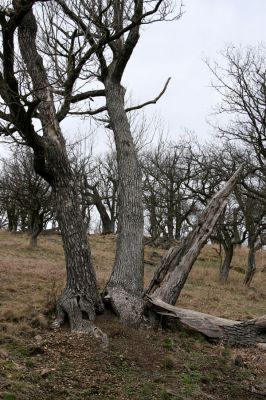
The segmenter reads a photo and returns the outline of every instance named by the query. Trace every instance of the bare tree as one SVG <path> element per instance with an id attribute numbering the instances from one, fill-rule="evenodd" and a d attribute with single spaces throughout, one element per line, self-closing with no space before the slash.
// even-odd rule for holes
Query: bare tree
<path id="1" fill-rule="evenodd" d="M 193 200 L 190 196 L 187 183 L 190 179 L 191 163 L 192 162 L 191 153 L 191 138 L 182 138 L 176 142 L 168 142 L 161 140 L 155 148 L 143 153 L 142 158 L 142 166 L 144 178 L 144 203 L 148 211 L 150 222 L 150 232 L 152 237 L 155 238 L 162 235 L 170 240 L 174 239 L 179 240 L 181 239 L 183 225 L 193 211 L 195 204 Z"/>
<path id="2" fill-rule="evenodd" d="M 141 25 L 168 18 L 172 11 L 171 3 L 162 0 L 127 2 L 113 0 L 109 2 L 95 1 L 91 2 L 63 0 L 57 0 L 49 7 L 38 7 L 33 10 L 34 0 L 18 0 L 11 4 L 8 0 L 0 9 L 1 41 L 0 59 L 1 63 L 0 84 L 2 133 L 22 142 L 33 149 L 35 170 L 51 185 L 55 200 L 55 207 L 62 235 L 66 259 L 67 275 L 66 287 L 58 302 L 58 316 L 55 325 L 59 326 L 68 317 L 72 331 L 92 331 L 97 337 L 102 333 L 91 324 L 97 313 L 103 311 L 103 304 L 98 290 L 80 207 L 76 179 L 67 153 L 65 140 L 59 124 L 68 115 L 94 115 L 107 111 L 108 116 L 100 117 L 114 132 L 117 154 L 118 182 L 118 235 L 115 265 L 106 289 L 106 300 L 110 300 L 114 311 L 126 322 L 136 324 L 144 320 L 144 309 L 147 304 L 153 304 L 157 295 L 172 304 L 176 301 L 196 258 L 212 231 L 241 173 L 240 168 L 211 200 L 194 229 L 177 248 L 172 249 L 164 259 L 149 287 L 148 293 L 152 296 L 152 302 L 143 292 L 143 222 L 141 173 L 127 113 L 147 105 L 156 103 L 166 90 L 169 79 L 160 94 L 154 99 L 137 106 L 125 107 L 125 90 L 120 82 L 127 64 L 139 39 Z M 41 16 L 38 26 L 42 29 L 44 48 L 40 52 L 36 16 L 37 11 Z M 91 110 L 91 98 L 106 98 L 106 104 L 96 109 Z M 96 77 L 101 85 L 100 89 L 91 89 L 90 85 Z M 83 101 L 89 106 L 81 105 L 78 111 L 77 104 Z M 37 129 L 36 119 L 41 129 Z M 15 44 L 18 37 L 18 49 Z M 145 309 L 149 315 L 149 306 Z"/>
<path id="3" fill-rule="evenodd" d="M 97 58 L 97 64 L 96 75 L 103 86 L 107 104 L 96 112 L 107 110 L 108 114 L 107 122 L 113 131 L 116 147 L 118 171 L 118 233 L 115 263 L 112 273 L 106 288 L 106 293 L 111 301 L 113 309 L 125 321 L 137 322 L 144 304 L 140 299 L 143 288 L 143 217 L 141 172 L 129 122 L 127 112 L 156 102 L 164 92 L 166 88 L 154 100 L 138 106 L 126 108 L 125 103 L 125 89 L 121 83 L 125 69 L 138 42 L 140 35 L 140 26 L 154 21 L 165 20 L 174 9 L 169 2 L 160 0 L 156 1 L 121 2 L 115 0 L 105 4 L 96 0 L 83 7 L 78 1 L 68 5 L 65 1 L 57 0 L 66 15 L 77 25 L 78 29 L 88 40 L 92 46 L 97 46 L 102 37 L 110 37 L 114 35 L 117 39 L 108 42 L 105 49 L 100 48 L 95 54 Z M 83 110 L 79 114 L 91 114 L 90 110 Z M 182 14 L 178 13 L 177 18 Z"/>
<path id="4" fill-rule="evenodd" d="M 266 203 L 263 203 L 255 199 L 249 195 L 241 192 L 240 190 L 236 190 L 236 195 L 238 203 L 243 213 L 245 220 L 245 226 L 247 231 L 248 239 L 248 246 L 249 250 L 246 274 L 244 280 L 244 285 L 250 286 L 256 270 L 256 252 L 261 248 L 263 241 L 261 241 L 261 236 L 265 234 L 266 228 Z"/>
<path id="5" fill-rule="evenodd" d="M 217 108 L 217 115 L 222 114 L 229 116 L 229 123 L 217 123 L 216 126 L 221 137 L 235 141 L 247 151 L 252 153 L 255 164 L 255 171 L 265 183 L 266 177 L 266 121 L 265 117 L 266 103 L 266 66 L 265 49 L 263 45 L 244 49 L 229 46 L 223 53 L 224 59 L 224 63 L 218 63 L 212 66 L 209 62 L 208 65 L 214 75 L 215 79 L 213 86 L 221 96 L 221 103 Z M 265 191 L 258 191 L 253 187 L 245 187 L 261 198 L 264 202 L 266 200 Z"/>
<path id="6" fill-rule="evenodd" d="M 19 227 L 22 231 L 29 230 L 31 235 L 30 242 L 31 246 L 37 246 L 37 237 L 42 231 L 45 225 L 51 218 L 53 214 L 52 196 L 49 185 L 38 175 L 34 172 L 33 165 L 33 157 L 31 152 L 27 150 L 16 149 L 12 158 L 2 160 L 2 169 L 0 177 L 1 201 L 5 206 L 9 220 L 9 230 L 13 231 Z M 12 217 L 13 213 L 16 217 L 15 223 Z"/>
<path id="7" fill-rule="evenodd" d="M 71 328 L 75 330 L 84 330 L 92 328 L 83 317 L 93 320 L 96 313 L 103 311 L 103 305 L 97 289 L 95 274 L 79 207 L 76 183 L 67 154 L 65 141 L 59 124 L 80 101 L 90 101 L 93 97 L 106 96 L 106 105 L 96 110 L 84 110 L 75 114 L 94 115 L 107 109 L 110 119 L 110 124 L 114 132 L 117 149 L 119 182 L 118 193 L 118 204 L 120 220 L 118 224 L 118 240 L 115 266 L 107 288 L 118 298 L 118 305 L 113 304 L 119 313 L 120 291 L 124 292 L 121 313 L 130 309 L 127 294 L 133 298 L 130 319 L 134 320 L 134 297 L 141 295 L 143 287 L 143 226 L 141 184 L 141 176 L 135 149 L 126 113 L 135 108 L 125 109 L 124 98 L 125 91 L 121 84 L 122 75 L 139 38 L 140 25 L 155 20 L 163 20 L 172 10 L 170 3 L 162 1 L 146 2 L 140 1 L 135 3 L 114 1 L 105 4 L 96 1 L 89 4 L 79 2 L 58 0 L 52 6 L 35 8 L 41 17 L 39 23 L 44 45 L 40 53 L 37 23 L 33 10 L 34 0 L 19 0 L 12 5 L 8 0 L 1 8 L 0 13 L 1 34 L 1 54 L 2 72 L 0 76 L 0 82 L 2 133 L 16 138 L 16 133 L 24 143 L 32 148 L 34 152 L 35 170 L 51 185 L 55 199 L 55 207 L 63 239 L 67 269 L 67 286 L 58 303 L 58 324 L 62 323 L 67 313 L 70 321 Z M 88 90 L 88 86 L 96 76 L 104 89 Z M 34 118 L 39 120 L 41 127 L 39 132 L 32 123 Z M 147 104 L 155 103 L 165 91 L 166 85 L 161 94 Z M 19 49 L 14 45 L 17 36 Z M 22 69 L 18 67 L 18 62 L 23 65 Z"/>
<path id="8" fill-rule="evenodd" d="M 92 328 L 84 318 L 84 314 L 89 320 L 95 319 L 95 313 L 103 311 L 103 305 L 98 290 L 85 230 L 79 208 L 76 184 L 67 154 L 65 142 L 59 123 L 66 114 L 66 103 L 70 102 L 75 79 L 72 82 L 71 88 L 62 96 L 63 100 L 61 109 L 56 112 L 52 83 L 49 78 L 48 71 L 49 61 L 41 56 L 37 47 L 37 23 L 32 9 L 34 1 L 14 1 L 13 8 L 10 2 L 1 7 L 0 12 L 1 36 L 1 54 L 0 92 L 2 103 L 0 116 L 2 121 L 2 134 L 11 135 L 17 133 L 22 141 L 34 150 L 34 169 L 51 185 L 55 200 L 55 207 L 62 235 L 66 260 L 67 274 L 67 282 L 66 287 L 58 302 L 58 324 L 62 323 L 67 313 L 72 330 L 87 330 Z M 82 60 L 80 59 L 75 71 L 77 80 L 80 71 L 88 59 L 96 51 L 95 47 L 86 51 Z M 37 131 L 33 123 L 34 118 L 39 119 L 41 126 L 41 132 Z M 18 68 L 17 60 L 22 57 L 25 68 Z M 18 36 L 19 50 L 15 45 L 15 41 Z M 86 93 L 85 98 L 93 94 Z M 69 54 L 74 50 L 69 47 Z"/>

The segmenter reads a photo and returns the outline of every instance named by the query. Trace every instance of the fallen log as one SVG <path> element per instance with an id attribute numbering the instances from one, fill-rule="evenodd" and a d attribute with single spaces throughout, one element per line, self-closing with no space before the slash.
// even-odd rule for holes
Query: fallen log
<path id="1" fill-rule="evenodd" d="M 208 339 L 222 342 L 229 345 L 242 346 L 254 346 L 258 344 L 266 343 L 266 315 L 255 319 L 240 321 L 233 320 L 222 318 L 199 312 L 187 309 L 175 307 L 161 300 L 161 299 L 150 296 L 146 296 L 149 303 L 157 314 L 177 318 L 182 324 L 199 332 L 206 336 Z"/>

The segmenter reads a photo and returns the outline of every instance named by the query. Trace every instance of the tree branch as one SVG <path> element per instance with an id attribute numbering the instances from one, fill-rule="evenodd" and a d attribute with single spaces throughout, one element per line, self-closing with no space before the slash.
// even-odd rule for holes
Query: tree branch
<path id="1" fill-rule="evenodd" d="M 170 77 L 169 77 L 166 82 L 163 88 L 163 89 L 159 94 L 159 95 L 152 100 L 146 102 L 139 105 L 133 106 L 125 109 L 126 112 L 129 112 L 135 110 L 140 109 L 148 105 L 154 104 L 158 103 L 157 102 L 163 95 L 166 91 L 169 83 L 171 79 Z"/>

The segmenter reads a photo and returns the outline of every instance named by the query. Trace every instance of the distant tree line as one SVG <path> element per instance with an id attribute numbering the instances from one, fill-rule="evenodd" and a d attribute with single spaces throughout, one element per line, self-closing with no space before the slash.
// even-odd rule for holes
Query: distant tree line
<path id="1" fill-rule="evenodd" d="M 245 280 L 246 285 L 250 284 L 256 268 L 255 256 L 257 250 L 266 244 L 266 205 L 263 197 L 265 190 L 265 181 L 257 171 L 255 161 L 247 151 L 227 143 L 220 147 L 211 145 L 199 145 L 195 137 L 180 138 L 175 142 L 160 138 L 157 145 L 138 152 L 142 175 L 145 233 L 148 243 L 161 244 L 167 248 L 173 240 L 179 241 L 186 237 L 196 223 L 200 214 L 214 194 L 231 175 L 239 164 L 245 164 L 240 183 L 231 195 L 211 237 L 212 242 L 220 245 L 224 255 L 220 267 L 220 280 L 226 283 L 230 270 L 235 248 L 245 243 L 249 249 Z M 12 232 L 21 231 L 30 231 L 30 245 L 36 245 L 38 235 L 46 228 L 58 228 L 53 205 L 53 196 L 48 184 L 34 172 L 32 152 L 18 149 L 12 158 L 3 160 L 0 176 L 0 190 L 1 226 Z M 103 234 L 116 233 L 118 216 L 117 195 L 118 181 L 116 155 L 111 150 L 103 155 L 93 156 L 92 152 L 85 157 L 73 147 L 70 156 L 74 175 L 78 184 L 78 195 L 80 208 L 88 233 L 96 231 Z M 91 222 L 94 218 L 94 229 Z M 95 228 L 95 217 L 97 221 Z"/>

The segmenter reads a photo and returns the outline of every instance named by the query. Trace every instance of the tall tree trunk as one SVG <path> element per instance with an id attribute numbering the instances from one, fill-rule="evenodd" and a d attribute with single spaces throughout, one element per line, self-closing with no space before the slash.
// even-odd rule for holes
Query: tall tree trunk
<path id="1" fill-rule="evenodd" d="M 255 257 L 256 259 L 256 253 L 255 242 L 254 240 L 250 240 L 249 243 L 248 262 L 247 270 L 245 276 L 244 280 L 244 284 L 249 287 L 251 283 L 255 273 L 256 269 L 256 262 Z"/>
<path id="2" fill-rule="evenodd" d="M 196 226 L 183 241 L 179 246 L 171 248 L 162 261 L 153 278 L 146 293 L 154 298 L 159 298 L 165 302 L 174 305 L 178 298 L 194 263 L 202 248 L 210 236 L 217 221 L 227 203 L 227 199 L 236 184 L 242 170 L 240 167 L 219 192 L 213 197 L 200 217 Z"/>
<path id="3" fill-rule="evenodd" d="M 110 119 L 110 123 L 114 133 L 115 140 L 117 151 L 118 173 L 118 232 L 116 254 L 114 267 L 109 281 L 107 285 L 107 292 L 110 297 L 113 309 L 119 315 L 122 320 L 132 323 L 137 323 L 142 312 L 143 303 L 141 299 L 143 288 L 143 215 L 141 173 L 129 125 L 124 106 L 124 98 L 125 90 L 119 83 L 108 78 L 105 81 L 107 107 Z"/>
<path id="4" fill-rule="evenodd" d="M 220 281 L 223 283 L 227 282 L 230 270 L 232 260 L 234 251 L 234 246 L 231 244 L 226 245 L 228 246 L 223 246 L 224 248 L 225 253 L 225 257 L 220 269 Z"/>
<path id="5" fill-rule="evenodd" d="M 72 331 L 91 331 L 91 324 L 87 321 L 95 319 L 95 313 L 103 311 L 103 305 L 97 288 L 95 272 L 93 268 L 91 255 L 79 205 L 76 184 L 66 151 L 65 141 L 62 134 L 56 114 L 53 97 L 43 61 L 37 50 L 36 44 L 37 24 L 31 9 L 24 18 L 19 27 L 18 34 L 20 50 L 33 84 L 34 95 L 38 100 L 38 108 L 43 130 L 43 135 L 33 147 L 35 158 L 35 170 L 50 183 L 55 196 L 55 209 L 62 236 L 66 262 L 67 278 L 66 287 L 57 304 L 58 316 L 55 325 L 59 327 L 67 315 Z"/>

